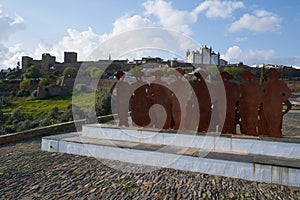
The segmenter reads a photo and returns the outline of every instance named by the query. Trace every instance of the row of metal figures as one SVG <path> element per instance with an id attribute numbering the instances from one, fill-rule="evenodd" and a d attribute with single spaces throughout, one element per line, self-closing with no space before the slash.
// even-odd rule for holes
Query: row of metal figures
<path id="1" fill-rule="evenodd" d="M 238 124 L 242 134 L 257 136 L 262 135 L 274 137 L 281 137 L 282 133 L 282 125 L 283 115 L 287 113 L 291 108 L 291 104 L 288 99 L 291 97 L 291 92 L 284 81 L 278 79 L 281 73 L 275 69 L 271 69 L 266 73 L 267 81 L 260 85 L 252 79 L 256 76 L 247 70 L 240 74 L 243 80 L 240 84 L 233 82 L 233 76 L 226 72 L 222 72 L 219 77 L 219 84 L 213 84 L 206 81 L 207 74 L 200 70 L 194 73 L 196 81 L 189 83 L 185 78 L 183 68 L 177 68 L 174 72 L 176 79 L 169 84 L 161 79 L 165 74 L 161 71 L 156 71 L 152 74 L 156 77 L 150 84 L 143 80 L 144 73 L 139 70 L 134 73 L 136 81 L 131 84 L 124 80 L 125 73 L 121 71 L 116 72 L 117 82 L 110 91 L 115 95 L 116 110 L 119 117 L 119 126 L 129 126 L 128 121 L 128 111 L 131 110 L 132 125 L 140 127 L 147 127 L 163 129 L 186 130 L 192 130 L 200 132 L 216 132 L 236 134 Z M 283 104 L 287 106 L 283 112 Z"/>

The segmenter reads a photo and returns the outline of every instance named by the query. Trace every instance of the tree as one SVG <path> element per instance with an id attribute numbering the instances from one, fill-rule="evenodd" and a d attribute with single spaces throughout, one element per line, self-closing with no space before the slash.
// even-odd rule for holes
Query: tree
<path id="1" fill-rule="evenodd" d="M 96 96 L 96 100 L 95 109 L 97 116 L 99 116 L 111 114 L 111 96 L 109 92 L 102 92 Z"/>
<path id="2" fill-rule="evenodd" d="M 21 131 L 28 130 L 32 128 L 32 124 L 30 120 L 27 119 L 21 123 L 20 122 L 20 126 L 16 127 L 17 131 Z"/>
<path id="3" fill-rule="evenodd" d="M 94 67 L 90 69 L 90 73 L 89 73 L 91 78 L 100 78 L 101 76 L 104 72 L 104 71 L 98 68 Z"/>
<path id="4" fill-rule="evenodd" d="M 20 86 L 19 84 L 20 88 L 21 89 L 30 89 L 31 87 L 30 80 L 22 80 L 24 81 L 20 82 Z"/>
<path id="5" fill-rule="evenodd" d="M 27 79 L 34 79 L 36 80 L 42 76 L 41 72 L 40 72 L 39 68 L 38 68 L 35 66 L 31 66 L 26 72 L 25 74 L 24 72 L 24 77 Z"/>
<path id="6" fill-rule="evenodd" d="M 3 124 L 6 120 L 4 115 L 2 111 L 0 109 L 0 124 Z"/>
<path id="7" fill-rule="evenodd" d="M 60 121 L 62 122 L 66 122 L 79 119 L 83 119 L 85 118 L 85 114 L 84 113 L 78 106 L 74 105 L 70 105 L 66 108 L 68 109 L 61 115 L 60 116 Z"/>
<path id="8" fill-rule="evenodd" d="M 218 74 L 219 72 L 219 71 L 218 67 L 213 65 L 210 65 L 205 68 L 206 70 L 205 71 L 209 74 L 214 76 Z"/>
<path id="9" fill-rule="evenodd" d="M 61 76 L 61 72 L 57 70 L 53 71 L 51 75 L 49 77 L 53 79 L 55 79 L 60 76 Z"/>
<path id="10" fill-rule="evenodd" d="M 87 86 L 88 85 L 82 84 L 76 84 L 75 86 L 75 90 L 72 92 L 76 92 L 85 93 L 92 92 L 92 89 Z"/>
<path id="11" fill-rule="evenodd" d="M 155 71 L 159 70 L 163 72 L 165 77 L 167 77 L 173 74 L 174 73 L 174 69 L 172 68 L 170 68 L 166 66 L 164 66 L 160 67 L 154 68 L 154 72 Z"/>
<path id="12" fill-rule="evenodd" d="M 239 74 L 243 72 L 244 70 L 243 68 L 237 67 L 225 67 L 224 70 L 225 71 L 232 75 L 235 79 L 238 78 Z"/>
<path id="13" fill-rule="evenodd" d="M 136 71 L 141 70 L 142 70 L 142 66 L 141 66 L 137 64 L 135 66 L 131 66 L 130 69 L 130 74 L 133 75 Z"/>
<path id="14" fill-rule="evenodd" d="M 50 84 L 49 80 L 47 78 L 43 78 L 39 81 L 38 85 L 39 87 L 46 86 Z"/>
<path id="15" fill-rule="evenodd" d="M 11 120 L 17 123 L 17 122 L 21 122 L 25 120 L 25 117 L 21 111 L 22 110 L 16 109 L 14 111 L 13 109 L 11 116 Z"/>
<path id="16" fill-rule="evenodd" d="M 59 110 L 57 107 L 54 107 L 43 120 L 42 119 L 40 125 L 42 126 L 46 126 L 54 124 L 59 122 L 60 115 Z"/>
<path id="17" fill-rule="evenodd" d="M 264 64 L 262 68 L 261 67 L 260 81 L 260 85 L 261 85 L 265 82 L 266 82 L 265 66 Z"/>
<path id="18" fill-rule="evenodd" d="M 51 110 L 50 111 L 48 114 L 48 117 L 51 117 L 53 119 L 58 119 L 59 117 L 60 116 L 58 107 L 55 107 Z"/>
<path id="19" fill-rule="evenodd" d="M 66 67 L 63 72 L 63 75 L 68 77 L 71 78 L 75 78 L 77 74 L 77 68 L 73 67 Z"/>

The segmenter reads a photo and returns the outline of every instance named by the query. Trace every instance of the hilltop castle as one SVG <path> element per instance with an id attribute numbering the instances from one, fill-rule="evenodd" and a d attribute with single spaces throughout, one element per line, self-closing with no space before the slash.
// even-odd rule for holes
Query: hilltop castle
<path id="1" fill-rule="evenodd" d="M 74 67 L 79 69 L 81 66 L 90 67 L 100 67 L 104 68 L 109 71 L 114 72 L 120 70 L 129 71 L 132 66 L 143 64 L 147 64 L 147 67 L 157 67 L 162 66 L 190 68 L 196 68 L 191 63 L 187 63 L 180 61 L 176 60 L 168 60 L 166 61 L 158 57 L 153 58 L 151 57 L 144 57 L 141 59 L 131 61 L 127 60 L 114 60 L 106 59 L 108 60 L 88 61 L 77 61 L 77 52 L 64 52 L 64 62 L 57 62 L 56 57 L 51 55 L 47 53 L 42 54 L 42 60 L 35 60 L 28 56 L 22 56 L 22 68 L 26 70 L 31 66 L 35 66 L 39 68 L 41 72 L 48 73 L 52 71 L 63 71 L 67 67 Z"/>
<path id="2" fill-rule="evenodd" d="M 206 65 L 210 65 L 227 66 L 228 64 L 228 62 L 222 59 L 220 59 L 220 53 L 215 53 L 212 49 L 212 47 L 209 48 L 205 45 L 198 50 L 190 52 L 189 49 L 186 53 L 186 62 L 188 63 Z"/>
<path id="3" fill-rule="evenodd" d="M 52 56 L 48 53 L 46 53 L 42 54 L 42 59 L 40 60 L 35 60 L 32 58 L 28 56 L 23 56 L 22 59 L 22 68 L 26 70 L 31 66 L 35 66 L 39 68 L 41 72 L 48 73 L 54 71 L 62 71 L 67 67 L 74 67 L 79 69 L 80 67 L 84 65 L 86 67 L 103 67 L 108 68 L 108 70 L 114 71 L 122 69 L 125 70 L 127 69 L 126 62 L 127 64 L 127 60 L 111 60 L 87 61 L 78 61 L 77 58 L 77 53 L 75 52 L 64 52 L 64 60 L 62 63 L 56 61 L 56 57 Z"/>

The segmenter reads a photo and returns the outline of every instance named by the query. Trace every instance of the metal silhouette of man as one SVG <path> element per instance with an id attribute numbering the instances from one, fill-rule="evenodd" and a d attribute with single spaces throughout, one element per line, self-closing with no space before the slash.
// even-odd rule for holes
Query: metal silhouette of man
<path id="1" fill-rule="evenodd" d="M 150 103 L 150 99 L 146 96 L 148 96 L 149 87 L 148 83 L 142 80 L 142 76 L 145 74 L 140 70 L 138 70 L 132 75 L 136 77 L 136 82 L 131 85 L 133 93 L 132 92 L 131 101 L 131 116 L 133 123 L 133 125 L 141 127 L 146 127 L 151 121 L 151 120 L 149 116 Z"/>
<path id="2" fill-rule="evenodd" d="M 240 75 L 243 79 L 243 83 L 241 83 L 240 88 L 239 109 L 241 117 L 241 123 L 242 133 L 247 135 L 251 135 L 258 136 L 258 115 L 259 115 L 258 111 L 260 106 L 262 102 L 262 93 L 261 88 L 259 84 L 253 81 L 253 79 L 255 75 L 250 72 L 246 70 L 242 73 Z"/>
<path id="3" fill-rule="evenodd" d="M 125 73 L 123 71 L 119 71 L 115 73 L 115 75 L 118 80 L 118 82 L 113 86 L 114 88 L 112 89 L 116 89 L 116 109 L 118 114 L 119 120 L 119 126 L 124 126 L 128 127 L 129 126 L 128 122 L 129 102 L 131 94 L 131 89 L 129 83 L 128 84 L 125 80 L 124 82 Z"/>
<path id="4" fill-rule="evenodd" d="M 288 101 L 288 100 L 291 96 L 291 92 L 290 90 L 284 81 L 278 79 L 278 78 L 281 74 L 281 72 L 277 71 L 278 70 L 272 68 L 267 73 L 266 71 L 266 75 L 268 78 L 267 82 L 263 84 L 262 88 L 264 92 L 263 97 L 262 111 L 266 122 L 267 134 L 268 136 L 277 137 L 281 137 L 281 132 L 283 115 L 287 113 L 290 108 Z M 282 111 L 282 104 L 285 102 L 287 105 L 287 110 L 283 112 Z"/>

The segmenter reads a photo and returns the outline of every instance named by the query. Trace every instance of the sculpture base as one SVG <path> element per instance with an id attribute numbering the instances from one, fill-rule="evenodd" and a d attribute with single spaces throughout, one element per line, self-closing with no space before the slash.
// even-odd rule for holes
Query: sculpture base
<path id="1" fill-rule="evenodd" d="M 171 168 L 230 177 L 262 182 L 279 184 L 300 187 L 300 145 L 299 140 L 283 138 L 284 139 L 261 138 L 237 136 L 219 136 L 215 133 L 207 135 L 203 134 L 192 135 L 189 131 L 178 134 L 170 131 L 156 132 L 152 130 L 138 129 L 127 129 L 97 124 L 83 126 L 83 133 L 73 133 L 44 137 L 42 140 L 42 150 L 54 152 L 60 152 L 93 157 L 115 160 L 132 163 L 161 167 Z M 282 155 L 286 152 L 286 156 Z"/>

